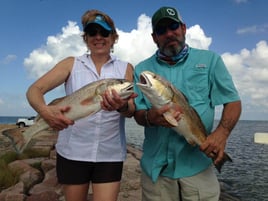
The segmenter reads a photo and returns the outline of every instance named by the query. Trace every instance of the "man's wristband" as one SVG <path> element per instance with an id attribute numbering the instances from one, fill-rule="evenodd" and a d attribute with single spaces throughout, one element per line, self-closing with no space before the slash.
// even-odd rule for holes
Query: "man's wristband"
<path id="1" fill-rule="evenodd" d="M 146 126 L 150 127 L 153 126 L 150 122 L 148 118 L 148 116 L 149 108 L 147 111 L 146 109 L 144 113 L 145 123 L 146 121 Z"/>

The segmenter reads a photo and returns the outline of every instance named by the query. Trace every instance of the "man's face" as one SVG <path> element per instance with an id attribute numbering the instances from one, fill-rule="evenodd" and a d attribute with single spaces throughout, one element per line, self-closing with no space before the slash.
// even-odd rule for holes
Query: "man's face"
<path id="1" fill-rule="evenodd" d="M 170 19 L 162 19 L 157 25 L 152 34 L 152 36 L 154 41 L 157 45 L 161 53 L 167 56 L 174 56 L 178 54 L 181 51 L 185 44 L 185 40 L 186 28 L 185 24 L 179 23 L 174 21 Z"/>

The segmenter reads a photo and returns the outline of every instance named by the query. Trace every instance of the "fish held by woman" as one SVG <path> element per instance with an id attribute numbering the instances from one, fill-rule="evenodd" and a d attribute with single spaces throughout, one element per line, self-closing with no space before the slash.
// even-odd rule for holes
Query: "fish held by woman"
<path id="1" fill-rule="evenodd" d="M 133 87 L 133 83 L 128 81 L 124 79 L 115 79 L 109 78 L 96 81 L 88 84 L 71 94 L 67 96 L 53 100 L 49 105 L 68 106 L 71 108 L 63 115 L 72 120 L 77 120 L 87 116 L 93 115 L 101 110 L 102 94 L 107 90 L 111 93 L 112 90 L 115 90 L 121 98 L 127 98 L 134 93 Z M 48 129 L 50 127 L 42 117 L 37 116 L 34 124 L 25 130 L 20 136 L 16 136 L 8 135 L 12 142 L 14 148 L 17 153 L 22 153 L 28 146 L 31 139 L 35 136 L 41 131 Z"/>

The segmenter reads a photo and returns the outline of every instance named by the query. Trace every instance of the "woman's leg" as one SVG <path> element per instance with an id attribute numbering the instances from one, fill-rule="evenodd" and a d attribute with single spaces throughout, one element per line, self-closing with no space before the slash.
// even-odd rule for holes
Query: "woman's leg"
<path id="1" fill-rule="evenodd" d="M 120 189 L 120 182 L 111 182 L 109 183 L 98 183 L 92 184 L 93 196 L 93 201 L 117 201 L 118 196 Z"/>
<path id="2" fill-rule="evenodd" d="M 96 201 L 116 201 L 120 190 L 120 183 L 122 174 L 123 166 L 123 162 L 101 162 L 95 164 L 95 168 L 94 172 L 92 176 L 92 182 L 93 200 Z"/>
<path id="3" fill-rule="evenodd" d="M 87 182 L 86 184 L 68 185 L 63 185 L 63 190 L 65 198 L 65 201 L 87 201 L 87 197 L 88 193 L 89 185 Z"/>

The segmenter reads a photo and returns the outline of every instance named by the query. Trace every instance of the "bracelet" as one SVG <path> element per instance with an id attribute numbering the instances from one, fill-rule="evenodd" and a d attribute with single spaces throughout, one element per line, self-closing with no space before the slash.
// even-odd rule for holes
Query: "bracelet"
<path id="1" fill-rule="evenodd" d="M 144 115 L 145 120 L 146 124 L 146 126 L 150 127 L 153 125 L 149 122 L 148 117 L 148 113 L 149 109 L 147 110 L 145 110 Z"/>
<path id="2" fill-rule="evenodd" d="M 117 112 L 122 113 L 123 112 L 127 112 L 129 108 L 128 102 L 126 105 L 121 108 L 117 109 Z"/>

